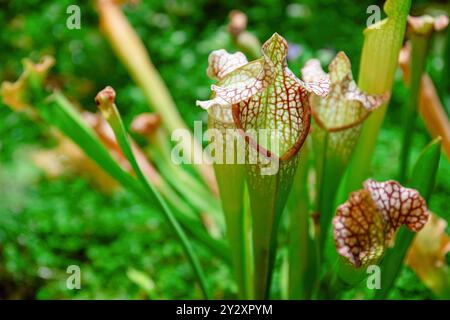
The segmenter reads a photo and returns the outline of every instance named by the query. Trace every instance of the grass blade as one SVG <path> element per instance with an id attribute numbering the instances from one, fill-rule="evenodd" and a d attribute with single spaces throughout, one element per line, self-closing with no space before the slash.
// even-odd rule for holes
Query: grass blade
<path id="1" fill-rule="evenodd" d="M 86 126 L 79 114 L 68 99 L 61 92 L 56 92 L 49 97 L 47 102 L 39 105 L 38 110 L 40 115 L 47 123 L 56 127 L 79 146 L 84 152 L 112 177 L 116 180 L 126 189 L 136 194 L 150 204 L 154 204 L 154 201 L 149 201 L 149 196 L 137 181 L 120 167 L 110 155 L 108 151 L 103 145 L 92 130 Z M 202 244 L 223 260 L 229 262 L 229 255 L 223 242 L 212 238 L 205 230 L 199 221 L 190 218 L 181 213 L 177 213 L 177 217 L 187 229 L 190 235 L 194 237 Z"/>
<path id="2" fill-rule="evenodd" d="M 96 96 L 96 101 L 103 114 L 113 130 L 117 140 L 125 156 L 130 163 L 140 182 L 145 190 L 152 198 L 156 198 L 158 206 L 164 214 L 179 239 L 198 279 L 202 291 L 206 299 L 210 299 L 210 294 L 208 290 L 205 277 L 197 256 L 191 244 L 172 211 L 164 199 L 144 175 L 139 166 L 136 160 L 130 144 L 129 138 L 114 102 L 115 96 L 114 90 L 110 87 L 107 87 Z"/>

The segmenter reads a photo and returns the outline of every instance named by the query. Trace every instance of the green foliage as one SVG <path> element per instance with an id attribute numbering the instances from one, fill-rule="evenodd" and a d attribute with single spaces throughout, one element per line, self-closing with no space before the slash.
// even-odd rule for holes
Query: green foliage
<path id="1" fill-rule="evenodd" d="M 194 290 L 191 284 L 195 281 L 195 277 L 170 227 L 160 214 L 150 209 L 135 196 L 122 192 L 112 195 L 105 195 L 95 190 L 86 180 L 68 177 L 49 181 L 27 160 L 28 154 L 16 154 L 15 162 L 2 167 L 0 171 L 1 191 L 7 195 L 0 204 L 0 235 L 2 263 L 0 269 L 0 277 L 3 289 L 1 298 L 31 298 L 50 299 L 75 298 L 80 299 L 147 298 L 146 293 L 126 277 L 129 267 L 146 273 L 157 284 L 150 298 L 197 298 L 200 294 L 199 289 Z M 209 281 L 220 288 L 215 292 L 220 296 L 230 296 L 232 288 L 228 284 L 216 280 L 230 274 L 221 261 L 213 258 L 203 249 L 197 251 L 209 274 Z M 66 290 L 67 267 L 72 264 L 80 265 L 82 275 L 82 290 Z"/>

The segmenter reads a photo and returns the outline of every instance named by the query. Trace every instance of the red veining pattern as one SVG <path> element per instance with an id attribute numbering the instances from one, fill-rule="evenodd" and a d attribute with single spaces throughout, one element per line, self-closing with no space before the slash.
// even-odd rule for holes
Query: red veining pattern
<path id="1" fill-rule="evenodd" d="M 345 203 L 338 207 L 333 223 L 333 234 L 338 253 L 356 267 L 365 266 L 380 259 L 385 247 L 389 245 L 399 227 L 404 224 L 411 230 L 416 232 L 422 229 L 430 216 L 424 200 L 416 190 L 403 187 L 395 181 L 377 182 L 369 178 L 364 184 L 364 189 L 353 192 Z"/>
<path id="2" fill-rule="evenodd" d="M 377 108 L 382 102 L 387 101 L 388 95 L 369 95 L 359 90 L 354 80 L 352 75 L 350 62 L 345 53 L 339 52 L 329 65 L 329 76 L 323 71 L 318 60 L 314 59 L 308 61 L 302 69 L 302 74 L 305 81 L 314 81 L 329 77 L 330 81 L 330 93 L 324 98 L 316 96 L 312 97 L 312 101 L 313 115 L 319 126 L 328 131 L 341 131 L 357 125 L 365 119 L 373 109 Z"/>
<path id="3" fill-rule="evenodd" d="M 286 160 L 295 155 L 301 146 L 309 130 L 310 120 L 310 115 L 308 97 L 308 92 L 299 84 L 298 80 L 286 66 L 287 42 L 281 36 L 275 35 L 263 45 L 262 51 L 267 64 L 273 66 L 273 80 L 264 90 L 241 102 L 233 105 L 233 114 L 236 126 L 246 132 L 247 130 L 263 128 L 271 131 L 266 143 L 257 142 L 251 137 L 246 136 L 251 145 L 256 145 L 258 151 L 263 154 L 266 149 L 282 160 Z M 276 139 L 278 144 L 278 150 L 272 148 Z"/>
<path id="4" fill-rule="evenodd" d="M 238 68 L 248 63 L 248 62 L 244 54 L 240 52 L 237 52 L 233 54 L 230 54 L 223 49 L 221 49 L 212 52 L 209 56 L 208 61 L 208 67 L 207 72 L 208 76 L 212 79 L 220 80 L 226 75 Z"/>
<path id="5" fill-rule="evenodd" d="M 349 200 L 337 209 L 337 214 L 333 221 L 334 228 L 333 232 L 336 246 L 339 254 L 347 259 L 352 264 L 356 267 L 363 265 L 367 265 L 381 257 L 384 246 L 384 238 L 382 220 L 376 208 L 373 204 L 370 194 L 367 190 L 362 190 L 351 193 Z"/>
<path id="6" fill-rule="evenodd" d="M 391 240 L 395 232 L 401 225 L 405 225 L 412 231 L 416 232 L 422 229 L 425 224 L 428 220 L 429 216 L 425 201 L 420 195 L 417 190 L 402 187 L 398 182 L 391 180 L 384 182 L 376 182 L 375 180 L 369 179 L 364 183 L 364 187 L 369 190 L 374 201 L 382 215 L 385 223 L 388 227 L 387 232 L 387 241 Z"/>
<path id="7" fill-rule="evenodd" d="M 308 97 L 308 90 L 324 96 L 328 91 L 329 82 L 328 78 L 305 83 L 297 78 L 287 67 L 286 58 L 288 46 L 286 40 L 276 33 L 262 46 L 263 57 L 250 63 L 245 63 L 240 53 L 230 54 L 223 50 L 214 51 L 210 56 L 209 61 L 208 75 L 212 78 L 220 80 L 216 85 L 212 85 L 213 99 L 206 101 L 197 101 L 198 105 L 205 109 L 213 109 L 217 111 L 219 107 L 223 107 L 220 112 L 213 112 L 214 115 L 221 114 L 229 115 L 228 108 L 232 111 L 232 115 L 237 128 L 241 129 L 250 145 L 260 151 L 274 155 L 283 160 L 287 160 L 296 154 L 309 132 L 310 120 L 310 111 Z M 255 137 L 252 131 L 265 129 L 267 134 Z"/>

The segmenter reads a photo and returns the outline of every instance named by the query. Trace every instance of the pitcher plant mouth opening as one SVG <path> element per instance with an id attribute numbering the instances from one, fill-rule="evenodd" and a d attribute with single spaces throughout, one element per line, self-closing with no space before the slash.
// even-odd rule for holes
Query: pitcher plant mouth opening
<path id="1" fill-rule="evenodd" d="M 288 47 L 287 41 L 276 32 L 262 47 L 262 57 L 249 63 L 241 52 L 230 54 L 223 50 L 214 51 L 210 54 L 207 74 L 210 78 L 218 80 L 217 85 L 212 85 L 213 96 L 211 100 L 205 101 L 197 101 L 197 105 L 207 110 L 212 110 L 211 115 L 222 117 L 218 122 L 229 123 L 235 126 L 243 136 L 250 147 L 255 149 L 264 156 L 275 157 L 282 161 L 287 161 L 297 154 L 309 132 L 310 120 L 309 92 L 325 96 L 328 92 L 329 84 L 327 78 L 319 81 L 304 82 L 296 77 L 287 66 L 286 59 Z M 280 143 L 280 150 L 273 150 L 270 146 L 271 142 L 261 143 L 246 133 L 250 129 L 273 129 L 269 139 L 278 139 Z M 222 112 L 217 112 L 218 108 Z"/>
<path id="2" fill-rule="evenodd" d="M 370 114 L 374 110 L 389 99 L 390 94 L 388 92 L 380 95 L 370 95 L 360 90 L 353 79 L 350 61 L 344 52 L 340 51 L 331 62 L 329 66 L 329 72 L 327 75 L 321 67 L 320 62 L 316 59 L 309 60 L 302 69 L 303 78 L 307 81 L 326 79 L 330 82 L 330 92 L 326 97 L 314 96 L 311 97 L 311 113 L 316 124 L 321 128 L 329 132 L 336 132 L 341 131 L 355 127 L 363 122 Z"/>
<path id="3" fill-rule="evenodd" d="M 257 142 L 252 136 L 245 133 L 244 127 L 241 121 L 241 109 L 240 105 L 234 104 L 232 107 L 232 111 L 234 122 L 237 128 L 240 135 L 244 138 L 246 142 L 262 156 L 267 158 L 267 160 L 285 162 L 289 160 L 296 155 L 301 148 L 310 130 L 310 122 L 311 110 L 309 106 L 309 102 L 307 102 L 307 98 L 305 96 L 305 105 L 303 117 L 305 119 L 304 128 L 301 134 L 291 147 L 280 157 L 274 152 L 270 150 L 266 149 Z"/>

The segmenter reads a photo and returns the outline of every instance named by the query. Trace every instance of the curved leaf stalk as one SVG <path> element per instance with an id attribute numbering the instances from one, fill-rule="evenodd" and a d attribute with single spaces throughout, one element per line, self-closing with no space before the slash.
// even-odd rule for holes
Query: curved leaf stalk
<path id="1" fill-rule="evenodd" d="M 393 82 L 398 60 L 399 53 L 403 40 L 405 32 L 407 16 L 411 5 L 411 0 L 387 0 L 384 5 L 384 10 L 388 16 L 385 19 L 368 27 L 364 32 L 365 39 L 362 51 L 358 81 L 358 85 L 360 89 L 370 94 L 380 94 L 384 92 L 390 92 Z M 383 104 L 376 111 L 372 113 L 363 126 L 357 144 L 353 153 L 349 169 L 347 170 L 343 186 L 339 199 L 343 201 L 351 191 L 358 189 L 362 182 L 367 178 L 372 156 L 375 146 L 378 134 L 387 108 L 387 104 Z"/>
<path id="2" fill-rule="evenodd" d="M 126 158 L 127 158 L 136 174 L 138 179 L 148 194 L 157 199 L 157 203 L 175 232 L 191 264 L 199 282 L 203 295 L 208 299 L 211 297 L 207 287 L 206 279 L 196 254 L 191 244 L 175 216 L 165 201 L 159 193 L 143 174 L 136 160 L 130 144 L 128 133 L 126 131 L 114 101 L 115 99 L 115 92 L 111 87 L 107 87 L 99 92 L 96 98 L 96 102 L 111 127 L 122 150 Z"/>
<path id="3" fill-rule="evenodd" d="M 415 236 L 414 233 L 405 228 L 401 228 L 398 233 L 395 242 L 395 246 L 387 250 L 380 267 L 382 272 L 381 283 L 381 289 L 376 292 L 375 298 L 380 299 L 384 299 L 388 297 L 389 292 L 393 285 L 398 275 L 408 250 Z M 432 141 L 429 145 L 425 147 L 415 164 L 411 180 L 411 186 L 419 191 L 428 202 L 435 185 L 436 176 L 439 165 L 441 150 L 441 138 L 439 137 Z"/>
<path id="4" fill-rule="evenodd" d="M 441 138 L 436 138 L 424 149 L 415 165 L 412 186 L 418 190 L 396 187 L 394 182 L 386 182 L 383 187 L 385 195 L 376 190 L 376 185 L 371 182 L 372 186 L 366 183 L 366 188 L 373 188 L 369 194 L 363 190 L 351 193 L 349 201 L 339 207 L 334 222 L 334 232 L 336 245 L 341 256 L 336 263 L 335 267 L 337 271 L 333 276 L 331 282 L 331 288 L 328 297 L 336 298 L 344 291 L 356 285 L 366 277 L 366 266 L 378 263 L 381 259 L 381 288 L 375 294 L 376 299 L 385 299 L 399 272 L 408 249 L 415 235 L 410 229 L 416 231 L 422 228 L 424 224 L 428 219 L 424 214 L 421 218 L 415 214 L 418 207 L 423 213 L 427 208 L 419 205 L 429 198 L 434 186 L 440 155 Z M 401 207 L 402 211 L 396 214 L 395 201 L 391 200 L 395 192 L 400 194 L 399 201 L 405 201 Z M 392 210 L 390 219 L 397 218 L 389 221 L 376 213 L 380 208 Z M 387 244 L 391 242 L 398 227 L 400 227 L 395 237 L 395 244 L 392 248 Z M 409 228 L 398 225 L 402 220 Z M 411 203 L 407 203 L 408 199 L 414 199 Z M 419 191 L 423 198 L 417 196 Z M 373 201 L 378 204 L 374 206 Z"/>
<path id="5" fill-rule="evenodd" d="M 143 44 L 121 10 L 119 4 L 112 0 L 98 0 L 97 5 L 100 21 L 100 26 L 117 55 L 127 69 L 134 80 L 141 88 L 149 104 L 161 115 L 162 123 L 165 129 L 170 132 L 179 129 L 188 129 L 181 117 L 166 85 L 155 67 L 152 63 L 148 54 Z M 183 139 L 185 155 L 188 159 L 202 159 L 202 149 L 199 142 L 191 135 L 190 139 Z M 204 164 L 196 164 L 194 167 L 214 193 L 217 194 L 217 187 L 211 166 Z"/>

